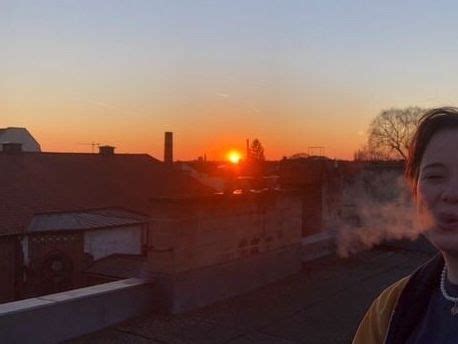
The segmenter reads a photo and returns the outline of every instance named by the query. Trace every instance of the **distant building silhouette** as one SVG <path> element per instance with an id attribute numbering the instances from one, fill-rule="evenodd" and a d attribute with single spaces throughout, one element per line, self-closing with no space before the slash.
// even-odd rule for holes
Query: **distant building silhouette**
<path id="1" fill-rule="evenodd" d="M 0 151 L 3 151 L 3 146 L 6 144 L 21 144 L 21 150 L 27 152 L 40 152 L 41 150 L 40 144 L 39 144 L 26 128 L 14 127 L 9 127 L 7 128 L 0 128 Z"/>

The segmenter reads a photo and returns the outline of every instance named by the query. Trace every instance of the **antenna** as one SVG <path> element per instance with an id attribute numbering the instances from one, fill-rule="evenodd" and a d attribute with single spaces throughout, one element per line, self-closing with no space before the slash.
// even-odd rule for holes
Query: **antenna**
<path id="1" fill-rule="evenodd" d="M 99 147 L 101 145 L 100 143 L 92 142 L 90 143 L 78 143 L 78 145 L 89 145 L 91 146 L 91 150 L 93 154 L 94 152 L 95 147 Z"/>
<path id="2" fill-rule="evenodd" d="M 314 156 L 323 157 L 325 152 L 325 147 L 323 146 L 309 146 L 308 149 L 308 155 L 310 156 Z M 317 153 L 319 154 L 316 154 Z"/>

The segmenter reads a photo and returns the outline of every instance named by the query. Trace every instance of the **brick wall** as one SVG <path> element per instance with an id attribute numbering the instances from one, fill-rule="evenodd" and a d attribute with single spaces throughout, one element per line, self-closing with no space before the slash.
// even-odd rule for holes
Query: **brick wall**
<path id="1" fill-rule="evenodd" d="M 84 268 L 83 233 L 73 232 L 55 232 L 53 233 L 44 233 L 30 234 L 28 240 L 28 257 L 29 263 L 26 269 L 26 296 L 30 297 L 39 295 L 48 294 L 80 287 L 84 285 L 81 272 Z"/>
<path id="2" fill-rule="evenodd" d="M 0 237 L 0 303 L 11 301 L 15 299 L 16 295 L 20 292 L 21 272 L 21 258 L 19 248 L 18 238 L 15 236 Z"/>
<path id="3" fill-rule="evenodd" d="M 168 217 L 156 218 L 151 227 L 150 236 L 149 262 L 154 271 L 167 272 L 180 272 L 224 263 L 234 260 L 256 255 L 290 246 L 300 242 L 301 234 L 301 201 L 296 197 L 275 192 L 268 192 L 260 194 L 236 195 L 228 197 L 221 197 L 178 204 L 174 211 L 171 204 L 166 205 L 167 211 L 161 212 Z"/>

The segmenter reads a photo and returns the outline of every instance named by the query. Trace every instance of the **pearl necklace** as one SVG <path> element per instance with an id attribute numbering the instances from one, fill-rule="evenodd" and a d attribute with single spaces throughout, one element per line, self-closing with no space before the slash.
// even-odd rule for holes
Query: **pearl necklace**
<path id="1" fill-rule="evenodd" d="M 448 301 L 452 302 L 455 304 L 451 307 L 450 311 L 453 316 L 457 315 L 458 313 L 458 297 L 453 297 L 448 294 L 445 288 L 445 286 L 446 276 L 447 272 L 445 264 L 441 274 L 440 287 L 440 289 L 444 298 Z"/>

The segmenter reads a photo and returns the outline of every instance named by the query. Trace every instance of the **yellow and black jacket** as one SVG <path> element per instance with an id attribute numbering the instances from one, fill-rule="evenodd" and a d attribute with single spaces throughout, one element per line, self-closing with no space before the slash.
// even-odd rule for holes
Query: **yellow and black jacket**
<path id="1" fill-rule="evenodd" d="M 429 261 L 416 270 L 412 275 L 405 277 L 383 291 L 372 304 L 360 324 L 352 344 L 392 344 L 405 343 L 414 329 L 421 320 L 428 306 L 432 291 L 439 286 L 440 276 L 444 263 L 442 255 L 438 255 Z"/>

